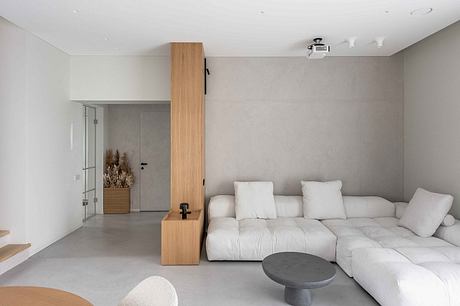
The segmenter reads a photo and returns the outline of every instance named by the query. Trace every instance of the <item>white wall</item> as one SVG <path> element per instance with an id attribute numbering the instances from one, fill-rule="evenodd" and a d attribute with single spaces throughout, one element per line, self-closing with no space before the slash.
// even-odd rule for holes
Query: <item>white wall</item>
<path id="1" fill-rule="evenodd" d="M 208 78 L 208 92 L 206 98 L 206 168 L 207 196 L 233 193 L 233 180 L 273 180 L 277 194 L 301 194 L 300 179 L 319 180 L 342 179 L 344 194 L 367 195 L 379 195 L 394 200 L 401 200 L 403 195 L 403 64 L 402 57 L 398 55 L 390 57 L 335 57 L 316 61 L 303 58 L 207 58 L 211 74 Z"/>
<path id="2" fill-rule="evenodd" d="M 0 186 L 2 201 L 0 208 L 0 228 L 10 229 L 14 242 L 32 242 L 31 254 L 33 254 L 81 226 L 81 189 L 80 182 L 74 182 L 74 175 L 81 173 L 81 105 L 69 101 L 70 57 L 31 34 L 20 29 L 3 19 L 0 19 L 0 90 L 1 107 L 0 111 L 2 134 L 0 156 L 2 179 Z M 72 123 L 74 127 L 74 148 L 70 151 L 70 127 Z"/>
<path id="3" fill-rule="evenodd" d="M 72 100 L 96 101 L 100 100 L 105 101 L 170 101 L 170 57 L 140 56 L 71 56 L 71 89 L 70 94 Z"/>
<path id="4" fill-rule="evenodd" d="M 405 151 L 404 165 L 404 192 L 406 200 L 410 200 L 417 187 L 422 187 L 435 192 L 448 193 L 454 195 L 454 206 L 451 212 L 460 219 L 460 59 L 460 21 L 453 25 L 433 35 L 404 51 L 405 65 L 404 131 Z"/>
<path id="5" fill-rule="evenodd" d="M 26 75 L 27 65 L 26 60 L 27 54 L 26 49 L 27 37 L 23 31 L 0 18 L 0 116 L 0 192 L 1 196 L 0 209 L 0 229 L 11 229 L 11 237 L 13 241 L 24 241 L 27 237 L 25 214 L 27 209 L 26 204 L 25 180 L 26 168 L 26 116 L 25 112 L 27 100 L 26 88 Z"/>

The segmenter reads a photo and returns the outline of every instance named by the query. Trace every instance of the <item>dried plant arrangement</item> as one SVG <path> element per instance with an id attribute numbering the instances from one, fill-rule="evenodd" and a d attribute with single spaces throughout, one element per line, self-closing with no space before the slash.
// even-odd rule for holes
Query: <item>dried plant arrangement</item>
<path id="1" fill-rule="evenodd" d="M 114 154 L 113 150 L 110 149 L 106 151 L 105 162 L 105 170 L 103 178 L 104 184 L 104 188 L 127 188 L 131 187 L 134 183 L 134 176 L 130 167 L 128 158 L 126 153 L 123 153 L 121 157 L 119 152 L 117 149 Z"/>

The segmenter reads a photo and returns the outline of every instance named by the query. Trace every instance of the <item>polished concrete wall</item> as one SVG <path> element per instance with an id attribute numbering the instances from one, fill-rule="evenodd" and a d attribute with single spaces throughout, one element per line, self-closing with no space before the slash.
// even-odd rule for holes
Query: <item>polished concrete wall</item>
<path id="1" fill-rule="evenodd" d="M 273 180 L 276 194 L 301 194 L 300 179 L 319 180 L 342 179 L 344 194 L 369 195 L 379 195 L 394 200 L 402 200 L 403 194 L 403 59 L 400 55 L 389 57 L 337 57 L 320 60 L 308 60 L 304 58 L 208 58 L 208 64 L 211 74 L 208 78 L 208 91 L 206 97 L 206 193 L 208 197 L 218 194 L 230 194 L 234 192 L 232 182 L 236 180 Z"/>
<path id="2" fill-rule="evenodd" d="M 435 34 L 404 51 L 405 63 L 405 114 L 404 118 L 405 128 L 405 159 L 404 194 L 406 201 L 411 198 L 417 187 L 423 187 L 431 191 L 451 194 L 455 197 L 452 213 L 460 219 L 460 140 L 459 136 L 460 126 L 460 91 L 459 87 L 460 81 L 460 21 L 453 25 Z"/>

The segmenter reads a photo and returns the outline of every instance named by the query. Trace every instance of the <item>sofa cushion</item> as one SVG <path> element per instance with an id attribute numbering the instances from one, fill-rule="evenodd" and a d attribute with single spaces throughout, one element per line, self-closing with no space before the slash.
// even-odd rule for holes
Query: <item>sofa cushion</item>
<path id="1" fill-rule="evenodd" d="M 428 262 L 420 264 L 420 265 L 434 274 L 441 280 L 447 293 L 449 300 L 449 304 L 445 305 L 460 305 L 460 265 L 447 262 Z M 440 305 L 439 303 L 435 305 Z"/>
<path id="2" fill-rule="evenodd" d="M 273 191 L 273 182 L 234 182 L 235 194 L 235 212 L 237 220 L 258 218 L 267 219 L 273 219 L 277 217 Z"/>
<path id="3" fill-rule="evenodd" d="M 215 218 L 211 220 L 207 230 L 206 246 L 207 254 L 209 260 L 240 260 L 239 229 L 239 222 L 234 218 Z"/>
<path id="4" fill-rule="evenodd" d="M 391 202 L 383 198 L 375 196 L 343 196 L 343 201 L 346 214 L 347 218 L 365 218 L 388 217 L 395 217 L 395 205 Z"/>
<path id="5" fill-rule="evenodd" d="M 413 247 L 411 248 L 396 248 L 397 252 L 403 255 L 413 263 L 417 264 L 429 262 L 451 262 L 451 259 L 442 252 L 438 251 L 434 248 L 421 248 Z"/>
<path id="6" fill-rule="evenodd" d="M 399 222 L 400 225 L 409 229 L 421 237 L 429 237 L 433 235 L 441 224 L 451 208 L 453 200 L 453 197 L 450 195 L 434 193 L 427 191 L 421 188 L 418 188 L 415 193 Z"/>
<path id="7" fill-rule="evenodd" d="M 346 218 L 341 191 L 342 185 L 341 181 L 320 182 L 310 181 L 302 181 L 303 204 L 304 218 L 324 220 L 325 219 L 346 219 Z"/>
<path id="8" fill-rule="evenodd" d="M 355 249 L 376 248 L 394 248 L 417 247 L 448 247 L 452 245 L 447 242 L 437 238 L 433 237 L 424 238 L 416 236 L 413 232 L 397 225 L 398 221 L 396 218 L 385 217 L 383 218 L 350 218 L 346 220 L 325 220 L 321 222 L 337 236 L 337 241 L 336 260 L 339 265 L 349 276 L 353 276 L 352 261 L 352 257 Z"/>
<path id="9" fill-rule="evenodd" d="M 450 261 L 455 263 L 460 264 L 460 248 L 458 247 L 452 246 L 448 246 L 446 247 L 438 247 L 434 248 L 436 251 L 441 253 L 447 257 L 448 257 Z"/>
<path id="10" fill-rule="evenodd" d="M 383 306 L 428 306 L 437 305 L 442 306 L 455 305 L 459 305 L 459 302 L 455 296 L 454 290 L 460 291 L 460 283 L 457 278 L 456 274 L 459 267 L 457 264 L 446 262 L 430 262 L 418 264 L 414 263 L 396 250 L 381 248 L 356 249 L 353 253 L 352 267 L 354 272 L 354 279 L 371 295 Z M 454 271 L 450 276 L 446 271 L 449 267 Z M 422 249 L 418 251 L 422 253 L 426 251 Z"/>
<path id="11" fill-rule="evenodd" d="M 247 219 L 238 221 L 234 218 L 216 218 L 212 219 L 208 228 L 208 233 L 206 243 L 207 256 L 209 260 L 262 260 L 267 256 L 276 252 L 291 251 L 304 252 L 319 256 L 332 262 L 335 258 L 336 237 L 323 225 L 318 220 L 299 218 L 279 218 L 271 220 L 257 219 Z"/>

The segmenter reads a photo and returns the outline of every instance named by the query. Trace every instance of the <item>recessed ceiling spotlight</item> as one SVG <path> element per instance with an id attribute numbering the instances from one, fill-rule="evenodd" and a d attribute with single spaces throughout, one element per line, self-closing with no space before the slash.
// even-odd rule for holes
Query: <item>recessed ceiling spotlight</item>
<path id="1" fill-rule="evenodd" d="M 104 40 L 107 41 L 110 39 L 108 37 L 104 37 Z"/>
<path id="2" fill-rule="evenodd" d="M 75 14 L 79 13 L 81 11 L 77 9 L 74 9 L 72 12 Z"/>
<path id="3" fill-rule="evenodd" d="M 346 40 L 348 42 L 349 48 L 354 48 L 355 46 L 356 41 L 357 37 L 351 37 Z"/>
<path id="4" fill-rule="evenodd" d="M 375 42 L 377 46 L 377 48 L 381 48 L 383 47 L 385 38 L 383 37 L 377 37 L 375 40 Z"/>
<path id="5" fill-rule="evenodd" d="M 410 15 L 425 15 L 430 14 L 433 10 L 433 8 L 421 8 L 414 10 L 410 12 Z"/>

